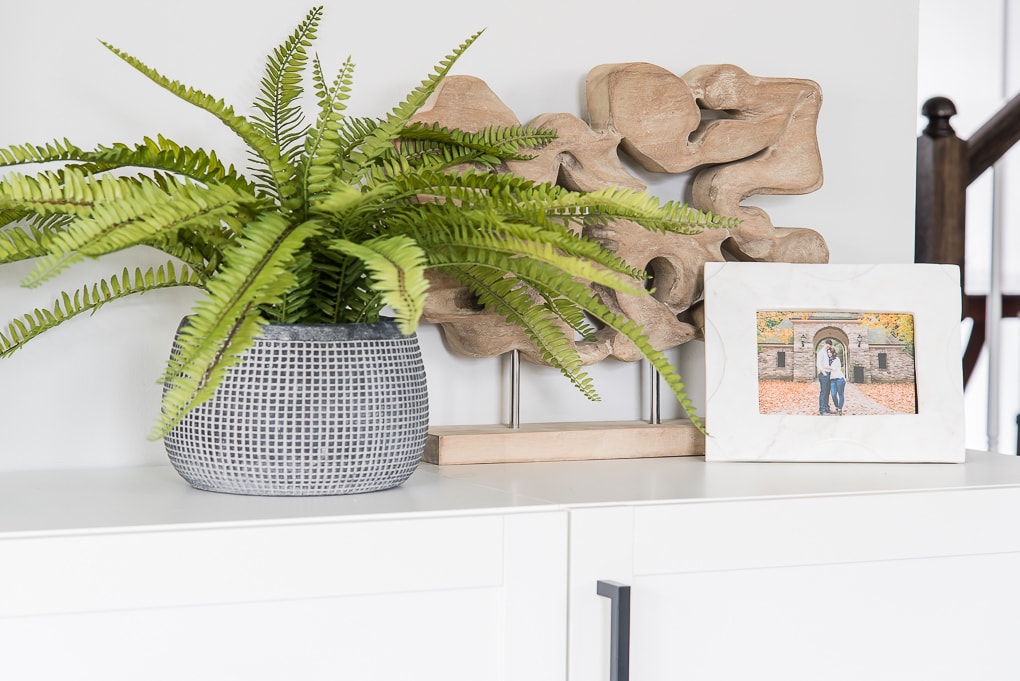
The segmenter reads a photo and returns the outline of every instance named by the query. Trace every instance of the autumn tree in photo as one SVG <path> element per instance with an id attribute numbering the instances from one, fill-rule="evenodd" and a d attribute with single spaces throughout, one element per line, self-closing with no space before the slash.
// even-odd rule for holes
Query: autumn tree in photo
<path id="1" fill-rule="evenodd" d="M 904 343 L 906 351 L 912 356 L 914 355 L 914 319 L 912 314 L 886 313 L 871 313 L 863 316 L 861 323 L 866 327 L 880 329 L 892 337 Z"/>
<path id="2" fill-rule="evenodd" d="M 788 322 L 790 316 L 790 312 L 774 311 L 758 311 L 757 316 L 757 337 L 759 343 L 765 342 L 792 343 L 794 335 L 793 328 Z M 788 323 L 783 326 L 784 321 Z"/>

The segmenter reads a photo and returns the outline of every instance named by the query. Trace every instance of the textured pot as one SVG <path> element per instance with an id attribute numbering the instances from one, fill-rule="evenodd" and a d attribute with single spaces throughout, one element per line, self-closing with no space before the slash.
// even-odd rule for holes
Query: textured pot
<path id="1" fill-rule="evenodd" d="M 212 399 L 196 407 L 164 439 L 170 461 L 179 474 L 197 489 L 247 495 L 298 496 L 349 494 L 381 490 L 402 484 L 414 471 L 421 459 L 427 435 L 428 407 L 425 373 L 417 337 L 401 335 L 396 323 L 386 320 L 369 324 L 313 325 L 269 325 L 239 364 L 231 369 Z"/>

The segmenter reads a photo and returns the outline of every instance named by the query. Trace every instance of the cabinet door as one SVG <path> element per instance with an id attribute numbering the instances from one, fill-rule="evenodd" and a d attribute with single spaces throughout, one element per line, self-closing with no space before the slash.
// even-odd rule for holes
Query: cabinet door
<path id="1" fill-rule="evenodd" d="M 264 680 L 337 678 L 388 681 L 396 679 L 537 679 L 561 681 L 565 677 L 566 619 L 566 515 L 560 512 L 396 520 L 12 539 L 0 542 L 0 642 L 0 679 L 121 679 Z"/>
<path id="2" fill-rule="evenodd" d="M 1014 642 L 1020 638 L 1020 535 L 1011 525 L 1020 514 L 1020 494 L 1012 489 L 804 498 L 587 509 L 571 513 L 569 677 L 572 681 L 609 680 L 610 602 L 595 593 L 598 579 L 630 584 L 630 677 L 633 681 L 758 679 L 849 681 L 972 679 L 1017 679 L 1020 673 Z"/>

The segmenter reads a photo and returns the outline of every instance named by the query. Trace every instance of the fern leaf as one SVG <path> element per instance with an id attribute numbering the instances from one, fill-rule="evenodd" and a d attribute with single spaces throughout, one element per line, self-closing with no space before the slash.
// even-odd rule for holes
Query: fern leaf
<path id="1" fill-rule="evenodd" d="M 254 204 L 254 197 L 239 193 L 229 186 L 215 185 L 205 186 L 171 183 L 163 200 L 128 197 L 114 205 L 100 205 L 88 222 L 90 230 L 83 228 L 84 221 L 78 221 L 63 236 L 65 247 L 91 257 L 95 257 L 136 245 L 151 242 L 154 236 L 185 227 L 217 227 L 224 218 L 234 215 L 240 206 Z"/>
<path id="2" fill-rule="evenodd" d="M 267 138 L 273 140 L 281 155 L 293 166 L 297 166 L 303 145 L 303 138 L 307 128 L 300 105 L 294 105 L 302 93 L 302 78 L 308 59 L 306 47 L 316 39 L 316 30 L 323 10 L 321 6 L 313 8 L 286 41 L 274 50 L 267 59 L 259 97 L 255 100 L 254 107 L 260 114 L 252 118 L 256 127 Z"/>
<path id="3" fill-rule="evenodd" d="M 340 133 L 345 119 L 346 102 L 351 88 L 354 65 L 349 57 L 342 66 L 331 85 L 326 84 L 318 58 L 313 62 L 313 80 L 319 107 L 319 114 L 315 126 L 309 130 L 306 141 L 302 172 L 306 196 L 306 200 L 327 190 L 337 176 L 337 162 L 344 156 Z"/>
<path id="4" fill-rule="evenodd" d="M 370 281 L 364 264 L 360 259 L 346 255 L 334 249 L 320 249 L 312 263 L 315 283 L 312 298 L 316 320 L 323 323 L 344 323 L 370 321 L 377 318 L 383 306 L 378 296 L 369 287 Z"/>
<path id="5" fill-rule="evenodd" d="M 428 285 L 425 275 L 426 253 L 409 237 L 393 237 L 372 239 L 360 244 L 345 240 L 336 240 L 331 243 L 332 247 L 363 261 L 372 275 L 374 282 L 373 289 L 377 291 L 383 303 L 392 309 L 402 332 L 407 335 L 414 334 L 423 311 Z"/>
<path id="6" fill-rule="evenodd" d="M 180 260 L 196 271 L 205 280 L 214 275 L 222 260 L 222 254 L 234 240 L 235 235 L 232 229 L 226 225 L 231 220 L 227 219 L 218 225 L 202 225 L 201 229 L 186 226 L 169 233 L 163 233 L 154 238 L 150 245 Z"/>
<path id="7" fill-rule="evenodd" d="M 545 362 L 557 369 L 588 399 L 594 401 L 600 400 L 590 376 L 582 369 L 583 363 L 572 342 L 565 332 L 561 320 L 546 307 L 537 305 L 533 293 L 516 280 L 506 277 L 502 270 L 479 265 L 465 267 L 457 266 L 443 269 L 462 283 L 467 285 L 485 307 L 501 315 L 510 323 L 524 330 L 534 343 Z"/>
<path id="8" fill-rule="evenodd" d="M 235 113 L 233 107 L 197 89 L 189 87 L 176 80 L 171 80 L 131 55 L 102 40 L 103 45 L 118 57 L 161 87 L 183 100 L 210 113 L 241 138 L 268 171 L 271 185 L 268 189 L 279 199 L 286 197 L 292 189 L 289 185 L 294 175 L 294 169 L 282 156 L 274 141 L 263 134 L 246 118 Z"/>
<path id="9" fill-rule="evenodd" d="M 316 306 L 316 302 L 313 297 L 318 287 L 317 283 L 319 272 L 314 266 L 313 254 L 304 249 L 295 254 L 290 270 L 294 277 L 294 284 L 281 298 L 279 303 L 268 305 L 261 305 L 260 309 L 265 319 L 270 323 L 289 324 L 315 323 L 320 321 L 313 316 Z"/>
<path id="10" fill-rule="evenodd" d="M 471 224 L 455 225 L 451 216 L 449 231 L 441 235 L 432 233 L 423 237 L 430 255 L 430 264 L 466 264 L 476 262 L 505 269 L 512 272 L 519 272 L 526 266 L 531 272 L 531 278 L 540 281 L 547 277 L 582 279 L 617 291 L 634 295 L 648 294 L 643 283 L 643 275 L 607 253 L 592 252 L 594 258 L 590 259 L 556 248 L 547 233 L 517 225 L 516 234 L 500 230 L 498 222 L 488 230 L 471 229 Z M 577 236 L 566 241 L 581 241 Z M 468 217 L 463 211 L 459 217 Z"/>
<path id="11" fill-rule="evenodd" d="M 479 210 L 445 202 L 399 207 L 387 212 L 387 225 L 390 231 L 412 235 L 431 255 L 433 264 L 446 263 L 477 257 L 484 250 L 488 264 L 526 256 L 579 277 L 622 291 L 637 294 L 644 293 L 645 272 L 630 265 L 597 243 L 581 236 L 555 221 L 523 221 L 513 214 L 513 198 L 507 198 L 506 218 L 494 207 Z"/>
<path id="12" fill-rule="evenodd" d="M 704 424 L 699 417 L 693 403 L 687 395 L 686 387 L 679 373 L 662 352 L 652 347 L 643 331 L 634 321 L 626 319 L 605 309 L 595 315 L 601 322 L 625 336 L 632 342 L 656 371 L 673 393 L 683 410 L 694 426 L 701 432 L 707 435 Z"/>
<path id="13" fill-rule="evenodd" d="M 687 394 L 685 386 L 679 373 L 662 352 L 651 345 L 642 328 L 633 321 L 618 315 L 600 301 L 589 288 L 562 282 L 555 286 L 546 286 L 547 280 L 543 280 L 543 288 L 550 290 L 554 289 L 557 296 L 627 338 L 655 369 L 672 392 L 695 427 L 704 434 L 704 426 Z"/>
<path id="14" fill-rule="evenodd" d="M 85 313 L 92 314 L 105 304 L 124 297 L 160 289 L 183 286 L 198 286 L 201 279 L 188 267 L 175 266 L 172 261 L 156 268 L 150 268 L 145 272 L 137 268 L 132 272 L 125 268 L 122 272 L 76 290 L 73 296 L 63 291 L 50 308 L 34 310 L 8 323 L 6 334 L 0 331 L 0 358 L 8 356 L 22 347 L 32 339 L 72 318 Z"/>
<path id="15" fill-rule="evenodd" d="M 189 410 L 212 396 L 228 370 L 252 344 L 262 325 L 259 306 L 276 304 L 295 282 L 290 267 L 296 254 L 307 240 L 316 234 L 319 228 L 313 221 L 292 227 L 278 212 L 265 212 L 250 223 L 246 232 L 227 253 L 222 269 L 204 285 L 209 295 L 198 303 L 177 338 L 179 352 L 169 360 L 163 381 L 168 387 L 164 393 L 162 414 L 152 434 L 153 439 L 159 439 L 172 429 Z"/>
<path id="16" fill-rule="evenodd" d="M 460 157 L 466 162 L 480 163 L 489 168 L 508 160 L 527 160 L 534 157 L 525 151 L 538 149 L 555 140 L 557 136 L 553 130 L 535 129 L 520 125 L 504 127 L 498 126 L 488 127 L 478 132 L 471 132 L 446 128 L 437 123 L 429 124 L 415 121 L 406 127 L 400 134 L 402 155 L 412 159 L 419 157 L 441 158 L 444 162 L 439 167 L 454 167 L 449 161 Z"/>
<path id="17" fill-rule="evenodd" d="M 431 74 L 388 114 L 385 119 L 365 140 L 355 153 L 350 154 L 355 161 L 363 166 L 375 159 L 392 151 L 393 144 L 412 117 L 426 102 L 460 57 L 481 35 L 483 30 L 472 35 L 439 63 Z"/>
<path id="18" fill-rule="evenodd" d="M 82 150 L 65 138 L 64 140 L 56 140 L 43 146 L 31 145 L 32 144 L 17 145 L 5 148 L 0 148 L 0 166 L 10 166 L 46 163 L 50 162 L 76 160 L 80 157 Z"/>
<path id="19" fill-rule="evenodd" d="M 119 191 L 106 193 L 103 197 L 95 199 L 88 214 L 72 222 L 66 229 L 54 233 L 45 241 L 47 256 L 40 259 L 31 275 L 23 282 L 27 286 L 36 286 L 85 257 L 96 257 L 132 246 L 151 242 L 160 233 L 188 226 L 207 225 L 215 229 L 223 218 L 235 213 L 238 205 L 253 200 L 250 196 L 239 194 L 231 187 L 214 185 L 205 187 L 166 180 L 167 192 L 151 182 L 140 182 L 119 178 L 104 178 L 106 184 L 117 184 Z"/>
<path id="20" fill-rule="evenodd" d="M 611 187 L 585 193 L 570 191 L 555 185 L 536 183 L 504 173 L 481 173 L 475 172 L 449 173 L 425 170 L 396 178 L 406 189 L 459 204 L 498 211 L 535 224 L 557 220 L 563 223 L 586 224 L 605 223 L 617 220 L 629 220 L 655 231 L 696 235 L 705 229 L 738 227 L 739 220 L 714 215 L 674 201 L 663 202 L 648 193 L 620 187 Z"/>
<path id="21" fill-rule="evenodd" d="M 155 139 L 147 137 L 140 143 L 133 146 L 118 144 L 97 147 L 95 150 L 77 153 L 73 159 L 82 163 L 90 163 L 108 170 L 119 168 L 151 169 L 188 178 L 204 184 L 212 183 L 231 186 L 237 191 L 249 194 L 255 194 L 254 185 L 232 166 L 226 166 L 214 152 L 182 146 L 159 134 Z"/>
<path id="22" fill-rule="evenodd" d="M 97 201 L 116 196 L 118 191 L 117 180 L 113 178 L 94 178 L 71 167 L 60 173 L 45 172 L 30 178 L 15 172 L 0 181 L 0 209 L 33 212 L 41 215 L 54 214 L 87 215 Z"/>
<path id="23" fill-rule="evenodd" d="M 47 250 L 44 244 L 45 234 L 45 229 L 31 222 L 23 227 L 17 226 L 0 230 L 0 264 L 14 262 L 42 256 L 46 254 Z"/>

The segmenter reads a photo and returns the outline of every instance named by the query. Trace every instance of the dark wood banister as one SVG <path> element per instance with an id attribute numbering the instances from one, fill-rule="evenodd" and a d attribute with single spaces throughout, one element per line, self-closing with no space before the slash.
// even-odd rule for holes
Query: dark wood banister
<path id="1" fill-rule="evenodd" d="M 967 140 L 958 138 L 949 121 L 957 110 L 952 101 L 944 97 L 934 97 L 923 103 L 922 112 L 929 122 L 917 141 L 917 171 L 915 237 L 915 262 L 955 264 L 960 267 L 962 284 L 965 271 L 966 192 L 968 186 L 990 168 L 1015 144 L 1020 141 L 1020 94 L 1009 102 Z M 973 319 L 974 326 L 963 357 L 964 380 L 969 380 L 985 342 L 986 296 L 963 294 L 963 317 Z M 1002 295 L 1002 316 L 1020 315 L 1020 295 Z"/>
<path id="2" fill-rule="evenodd" d="M 979 129 L 973 134 L 967 143 L 968 149 L 968 184 L 973 182 L 996 162 L 1020 140 L 1020 95 L 1017 95 L 993 116 Z"/>

